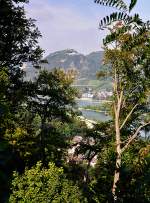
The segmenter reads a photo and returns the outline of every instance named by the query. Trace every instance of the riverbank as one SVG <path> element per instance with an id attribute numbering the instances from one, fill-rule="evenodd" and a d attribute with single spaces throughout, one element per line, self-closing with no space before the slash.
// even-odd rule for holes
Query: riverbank
<path id="1" fill-rule="evenodd" d="M 79 118 L 80 120 L 85 122 L 86 126 L 90 129 L 91 129 L 95 126 L 93 125 L 98 123 L 97 122 L 93 120 L 90 120 L 86 118 L 83 116 L 79 116 Z"/>
<path id="2" fill-rule="evenodd" d="M 88 98 L 79 98 L 81 99 L 77 99 L 76 102 L 80 111 L 81 111 L 83 116 L 89 120 L 95 120 L 93 121 L 103 122 L 107 121 L 111 119 L 109 115 L 107 113 L 106 115 L 106 111 L 105 109 L 101 109 L 97 108 L 101 105 L 103 105 L 104 101 L 105 100 L 95 100 Z M 96 109 L 92 109 L 88 107 L 92 106 Z"/>
<path id="3" fill-rule="evenodd" d="M 107 111 L 103 111 L 99 110 L 90 109 L 79 107 L 79 110 L 82 110 L 80 111 L 84 110 L 94 112 L 101 113 L 105 113 L 103 114 L 107 115 Z"/>
<path id="4" fill-rule="evenodd" d="M 89 101 L 95 103 L 99 103 L 97 102 L 102 103 L 107 102 L 108 103 L 112 103 L 112 101 L 108 100 L 97 100 L 90 98 L 76 98 L 77 101 Z"/>

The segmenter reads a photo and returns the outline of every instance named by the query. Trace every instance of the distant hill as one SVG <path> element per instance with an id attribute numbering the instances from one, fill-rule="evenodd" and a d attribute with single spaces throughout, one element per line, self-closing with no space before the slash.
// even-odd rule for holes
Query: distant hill
<path id="1" fill-rule="evenodd" d="M 56 52 L 50 54 L 45 58 L 48 62 L 48 64 L 44 64 L 45 69 L 50 70 L 56 67 L 62 68 L 66 70 L 69 69 L 75 69 L 78 71 L 79 75 L 78 77 L 80 78 L 84 77 L 89 78 L 95 78 L 96 72 L 101 69 L 100 68 L 102 63 L 103 55 L 103 51 L 94 52 L 89 54 L 90 55 L 84 55 L 72 49 L 66 49 L 68 50 L 64 50 Z"/>
<path id="2" fill-rule="evenodd" d="M 42 64 L 41 63 L 42 68 L 50 71 L 55 68 L 63 68 L 64 70 L 73 69 L 77 70 L 78 74 L 77 80 L 75 82 L 76 85 L 87 85 L 96 86 L 97 88 L 110 89 L 111 87 L 111 82 L 110 78 L 106 79 L 107 78 L 102 78 L 98 80 L 96 80 L 96 74 L 98 70 L 102 70 L 105 68 L 102 64 L 103 56 L 103 51 L 101 51 L 93 52 L 87 55 L 82 54 L 72 49 L 68 49 L 60 51 L 59 51 L 52 53 L 45 57 L 48 63 Z M 32 79 L 38 75 L 39 70 L 36 69 L 31 66 L 26 64 L 25 68 L 24 69 L 26 73 L 26 79 Z"/>

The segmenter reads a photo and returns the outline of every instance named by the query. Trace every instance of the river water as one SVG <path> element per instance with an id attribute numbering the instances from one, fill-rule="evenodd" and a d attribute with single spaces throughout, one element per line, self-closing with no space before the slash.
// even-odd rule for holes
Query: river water
<path id="1" fill-rule="evenodd" d="M 111 119 L 110 116 L 106 115 L 104 114 L 106 113 L 91 111 L 93 110 L 81 110 L 83 116 L 88 119 L 90 120 L 101 121 L 107 121 Z M 78 99 L 77 102 L 79 108 L 82 108 L 88 106 L 88 105 L 93 106 L 99 106 L 102 102 L 103 101 L 99 101 L 90 99 Z"/>

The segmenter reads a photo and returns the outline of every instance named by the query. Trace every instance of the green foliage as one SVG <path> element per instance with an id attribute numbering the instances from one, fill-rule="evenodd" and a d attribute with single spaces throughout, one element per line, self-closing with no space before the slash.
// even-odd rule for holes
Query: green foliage
<path id="1" fill-rule="evenodd" d="M 23 71 L 19 68 L 23 62 L 31 62 L 34 66 L 38 67 L 39 62 L 42 52 L 36 42 L 41 35 L 34 23 L 34 20 L 26 18 L 24 9 L 20 3 L 28 3 L 28 0 L 9 0 L 0 2 L 0 76 L 0 202 L 7 202 L 9 191 L 9 182 L 11 182 L 11 190 L 9 202 L 64 202 L 68 203 L 89 202 L 112 202 L 111 188 L 113 180 L 113 173 L 115 169 L 115 159 L 116 157 L 114 139 L 114 125 L 112 121 L 101 123 L 94 125 L 93 129 L 87 129 L 84 122 L 76 119 L 76 109 L 74 100 L 77 95 L 77 91 L 71 86 L 74 78 L 71 71 L 66 74 L 63 70 L 55 69 L 51 72 L 45 71 L 41 71 L 39 75 L 33 82 L 23 80 Z M 150 46 L 149 41 L 150 31 L 147 23 L 142 22 L 138 14 L 131 16 L 124 12 L 116 12 L 104 18 L 100 23 L 101 28 L 109 27 L 110 33 L 104 41 L 105 49 L 105 63 L 109 65 L 101 67 L 100 76 L 106 76 L 113 77 L 116 70 L 118 82 L 117 84 L 118 92 L 123 91 L 123 96 L 124 102 L 121 106 L 120 125 L 135 105 L 137 105 L 132 115 L 121 130 L 122 138 L 122 147 L 127 142 L 126 138 L 132 133 L 143 120 L 149 121 L 149 117 L 147 105 L 147 101 L 150 84 L 150 72 L 149 68 L 150 58 Z M 150 155 L 149 141 L 138 138 L 134 145 L 130 147 L 128 151 L 123 154 L 120 180 L 117 189 L 118 202 L 138 202 L 142 203 L 150 202 L 150 191 L 149 187 L 150 183 Z M 67 154 L 67 150 L 70 146 L 72 139 L 75 135 L 81 135 L 83 139 L 76 151 L 77 154 L 81 154 L 87 160 L 80 164 L 73 162 L 66 163 Z M 106 6 L 111 6 L 126 11 L 131 11 L 136 4 L 136 0 L 132 0 L 128 8 L 124 1 L 106 0 L 105 1 L 95 0 L 96 3 Z M 90 85 L 111 89 L 110 80 L 104 78 L 102 82 L 95 80 L 88 81 Z M 98 156 L 98 160 L 95 168 L 90 168 L 90 162 L 94 156 Z M 85 198 L 84 199 L 78 187 L 71 182 L 66 177 L 75 182 L 82 190 Z M 54 163 L 58 166 L 65 165 L 65 176 L 63 169 L 56 167 Z M 20 172 L 14 172 L 13 179 L 10 178 L 14 169 Z M 114 49 L 110 49 L 114 44 L 118 46 Z M 103 106 L 104 109 L 110 109 L 110 106 Z M 114 95 L 113 100 L 116 101 L 117 95 Z M 90 63 L 95 64 L 96 59 Z M 106 67 L 107 73 L 103 73 Z M 149 126 L 147 126 L 147 131 L 149 131 Z M 49 164 L 50 160 L 54 162 Z"/>
<path id="2" fill-rule="evenodd" d="M 66 73 L 62 70 L 56 69 L 54 71 L 50 72 L 46 71 L 42 71 L 39 75 L 35 82 L 31 84 L 32 90 L 31 90 L 33 94 L 29 97 L 29 102 L 31 106 L 31 111 L 33 112 L 37 112 L 41 118 L 42 119 L 51 121 L 53 119 L 59 118 L 61 119 L 69 117 L 69 114 L 73 113 L 72 110 L 71 106 L 75 105 L 74 99 L 76 95 L 77 97 L 77 91 L 73 88 L 71 86 L 72 82 L 73 84 L 73 79 Z"/>
<path id="3" fill-rule="evenodd" d="M 123 91 L 123 95 L 125 102 L 122 106 L 120 117 L 122 121 L 123 121 L 130 111 L 137 105 L 137 107 L 132 114 L 132 117 L 127 121 L 134 123 L 139 121 L 138 120 L 144 112 L 147 113 L 147 92 L 150 86 L 150 79 L 148 71 L 149 69 L 148 60 L 149 62 L 149 39 L 145 35 L 145 31 L 137 33 L 136 32 L 136 36 L 131 34 L 122 33 L 118 35 L 113 42 L 115 41 L 118 43 L 118 47 L 114 49 L 110 49 L 106 48 L 105 57 L 105 62 L 111 64 L 112 64 L 112 74 L 116 72 L 118 80 L 117 81 L 117 87 Z M 140 40 L 138 44 L 134 43 L 140 36 Z M 149 30 L 146 31 L 149 32 Z"/>
<path id="4" fill-rule="evenodd" d="M 37 44 L 37 40 L 41 35 L 34 23 L 34 19 L 28 19 L 25 15 L 24 7 L 18 4 L 21 2 L 28 2 L 24 0 L 19 0 L 15 1 L 11 0 L 6 0 L 8 1 L 0 1 L 0 24 L 1 28 L 0 33 L 0 66 L 11 67 L 12 71 L 18 70 L 16 66 L 22 65 L 23 62 L 29 61 L 34 62 L 36 63 L 40 57 L 42 52 L 38 45 Z M 14 71 L 13 74 L 15 73 Z"/>
<path id="5" fill-rule="evenodd" d="M 53 163 L 49 163 L 49 167 L 47 168 L 43 168 L 41 162 L 38 162 L 36 166 L 30 169 L 26 169 L 24 174 L 20 175 L 19 174 L 15 172 L 14 174 L 14 178 L 12 182 L 12 193 L 10 196 L 9 201 L 10 203 L 19 202 L 17 203 L 26 202 L 32 202 L 32 203 L 36 202 L 49 203 L 47 202 L 57 203 L 61 202 L 72 203 L 87 202 L 82 199 L 81 192 L 80 192 L 78 187 L 77 186 L 73 186 L 72 183 L 65 179 L 62 168 L 57 168 Z"/>
<path id="6" fill-rule="evenodd" d="M 149 73 L 149 33 L 149 29 L 148 22 L 144 23 L 140 18 L 138 14 L 130 17 L 125 13 L 116 12 L 116 13 L 110 15 L 110 19 L 108 16 L 103 19 L 101 25 L 102 26 L 109 29 L 110 33 L 106 37 L 104 40 L 105 50 L 105 59 L 104 63 L 109 65 L 113 68 L 109 71 L 115 81 L 115 73 L 117 82 L 116 83 L 117 87 L 116 91 L 120 93 L 122 89 L 123 93 L 123 98 L 125 102 L 121 107 L 121 112 L 120 116 L 122 123 L 125 118 L 130 113 L 136 104 L 138 107 L 134 111 L 131 117 L 128 121 L 135 125 L 135 123 L 139 122 L 139 116 L 145 112 L 146 114 L 148 110 L 146 106 L 147 102 L 147 92 L 150 86 Z M 136 1 L 131 1 L 131 8 L 136 4 Z M 117 101 L 116 97 L 118 95 L 114 95 L 115 102 Z"/>
<path id="7" fill-rule="evenodd" d="M 37 158 L 38 160 L 42 160 L 45 164 L 51 160 L 61 162 L 61 158 L 67 146 L 67 137 L 68 132 L 66 132 L 65 125 L 66 124 L 73 121 L 73 116 L 75 116 L 75 109 L 73 108 L 75 104 L 74 100 L 77 95 L 77 91 L 71 86 L 73 80 L 72 76 L 64 72 L 63 70 L 56 69 L 51 72 L 46 71 L 42 71 L 34 82 L 29 84 L 30 89 L 27 106 L 28 110 L 34 115 L 38 115 L 40 120 L 38 133 L 36 134 Z"/>
<path id="8" fill-rule="evenodd" d="M 133 9 L 137 2 L 137 0 L 131 0 L 131 2 L 129 6 L 129 11 L 131 11 Z"/>
<path id="9" fill-rule="evenodd" d="M 74 118 L 76 111 L 73 107 L 74 103 L 74 98 L 77 92 L 71 85 L 72 81 L 73 81 L 72 77 L 66 74 L 60 70 L 55 70 L 52 72 L 43 71 L 35 81 L 27 83 L 27 88 L 28 97 L 26 96 L 23 103 L 19 106 L 16 113 L 7 120 L 8 126 L 5 131 L 4 135 L 4 139 L 8 141 L 13 147 L 14 154 L 17 154 L 23 162 L 21 168 L 25 166 L 33 166 L 37 161 L 42 160 L 44 164 L 47 164 L 48 162 L 53 160 L 56 163 L 60 165 L 65 158 L 66 151 L 69 144 L 70 138 L 75 131 L 74 126 L 72 130 L 72 122 L 74 122 Z"/>
<path id="10" fill-rule="evenodd" d="M 130 18 L 126 13 L 122 12 L 116 12 L 111 14 L 109 15 L 111 16 L 107 16 L 102 19 L 99 24 L 99 28 L 102 29 L 106 28 L 108 26 L 113 25 L 111 24 L 118 21 L 122 21 L 123 20 L 125 22 L 129 22 L 127 21 L 131 20 L 131 16 Z"/>
<path id="11" fill-rule="evenodd" d="M 110 0 L 95 0 L 95 3 L 98 3 L 105 6 L 112 6 L 119 9 L 119 10 L 123 10 L 123 12 L 114 12 L 108 16 L 105 17 L 100 21 L 99 26 L 102 30 L 106 28 L 110 28 L 108 29 L 112 31 L 112 37 L 116 38 L 115 37 L 116 33 L 117 34 L 114 30 L 115 26 L 122 27 L 123 23 L 124 24 L 128 25 L 135 22 L 138 24 L 140 24 L 142 23 L 141 19 L 140 19 L 138 14 L 133 15 L 135 16 L 131 16 L 126 12 L 129 11 L 129 12 L 133 9 L 137 2 L 137 0 L 131 0 L 129 7 L 129 9 L 126 3 L 125 5 L 125 2 L 121 0 L 122 1 Z M 108 40 L 110 38 L 109 34 L 106 38 Z M 116 25 L 115 24 L 116 22 Z"/>
<path id="12" fill-rule="evenodd" d="M 12 128 L 10 128 L 6 129 L 6 131 L 4 135 L 5 140 L 6 140 L 12 145 L 14 153 L 15 156 L 19 156 L 22 161 L 22 167 L 24 167 L 24 165 L 28 165 L 36 163 L 36 155 L 37 151 L 36 142 L 37 136 L 39 132 L 40 125 L 40 121 L 38 115 L 32 115 L 27 109 L 23 108 L 18 112 L 19 113 L 15 115 L 13 123 Z"/>
<path id="13" fill-rule="evenodd" d="M 149 74 L 146 73 L 149 68 L 149 49 L 150 45 L 149 40 L 149 34 L 150 30 L 148 26 L 140 20 L 138 15 L 134 15 L 132 19 L 129 19 L 127 23 L 121 21 L 113 26 L 113 29 L 110 29 L 110 35 L 107 36 L 105 40 L 105 63 L 111 65 L 112 69 L 114 93 L 113 104 L 114 102 L 114 113 L 116 136 L 116 150 L 117 154 L 116 157 L 121 157 L 125 150 L 129 150 L 131 146 L 127 144 L 131 136 L 134 141 L 135 137 L 140 133 L 137 130 L 139 126 L 141 126 L 143 122 L 143 118 L 142 115 L 147 113 L 148 109 L 147 102 L 147 93 L 150 87 L 150 79 Z M 114 184 L 113 193 L 115 197 L 116 195 L 118 203 L 119 201 L 118 197 L 121 196 L 121 190 L 119 187 L 119 175 L 117 178 L 117 173 L 123 175 L 125 178 L 125 174 L 121 169 L 121 160 L 120 162 L 120 166 L 118 166 L 116 161 L 116 167 L 114 179 Z M 131 183 L 130 187 L 135 189 L 133 197 L 128 194 L 128 191 L 126 195 L 125 188 L 122 192 L 123 197 L 120 197 L 120 202 L 129 200 L 133 199 L 138 199 L 136 195 L 137 193 L 136 188 L 135 190 L 136 185 L 133 186 Z M 145 197 L 140 194 L 140 198 L 147 202 L 147 200 L 143 198 Z M 118 192 L 117 197 L 115 189 L 117 188 Z M 131 182 L 134 179 L 132 174 Z M 136 136 L 135 132 L 138 132 Z M 142 187 L 141 190 L 145 190 Z M 116 181 L 118 183 L 116 186 Z M 146 124 L 149 125 L 149 122 Z"/>
<path id="14" fill-rule="evenodd" d="M 83 154 L 86 159 L 87 159 L 90 163 L 93 158 L 94 157 L 100 153 L 106 148 L 109 147 L 109 143 L 112 139 L 113 132 L 112 125 L 112 121 L 110 121 L 103 123 L 103 122 L 95 124 L 93 128 L 91 129 L 86 129 L 86 130 L 83 136 L 83 140 L 80 143 L 79 147 L 77 147 L 76 152 L 76 153 L 81 154 Z"/>
<path id="15" fill-rule="evenodd" d="M 119 184 L 118 185 L 118 193 L 120 197 L 118 202 L 126 202 L 130 201 L 140 203 L 148 203 L 150 200 L 150 190 L 149 186 L 150 182 L 150 178 L 149 173 L 150 173 L 149 168 L 150 165 L 149 142 L 148 142 L 140 140 L 135 144 L 132 146 L 128 152 L 124 154 L 123 159 L 123 164 L 121 170 L 121 179 Z"/>
<path id="16" fill-rule="evenodd" d="M 113 188 L 112 193 L 113 193 L 115 202 L 149 202 L 149 190 L 148 186 L 150 178 L 145 170 L 138 174 L 138 164 L 146 169 L 147 167 L 144 159 L 136 159 L 135 154 L 137 155 L 139 151 L 138 147 L 142 147 L 141 139 L 136 136 L 140 135 L 137 129 L 144 123 L 144 119 L 149 111 L 147 103 L 148 99 L 147 93 L 150 87 L 149 66 L 149 46 L 150 48 L 149 38 L 150 28 L 149 30 L 148 22 L 144 23 L 137 14 L 130 16 L 125 12 L 117 12 L 103 18 L 100 23 L 100 28 L 108 28 L 110 34 L 106 36 L 104 41 L 105 51 L 105 63 L 112 67 L 111 74 L 113 78 L 114 95 L 113 99 L 116 136 L 116 142 L 114 146 L 116 150 L 116 154 L 112 152 L 114 155 L 114 160 L 110 166 L 115 172 Z M 112 202 L 108 195 L 111 194 L 111 188 L 113 176 L 112 174 L 108 182 L 105 183 L 110 186 L 107 189 L 108 194 L 103 194 L 104 190 L 99 192 L 100 196 L 94 201 L 98 202 Z M 99 194 L 96 187 L 100 186 L 103 175 L 102 173 L 95 188 L 95 194 Z M 140 144 L 138 145 L 135 144 L 132 149 L 130 139 L 134 140 L 135 136 Z M 117 1 L 96 1 L 104 5 L 110 5 L 112 2 L 117 3 Z M 137 2 L 136 0 L 132 0 L 129 6 L 129 13 L 133 8 Z M 105 181 L 107 181 L 107 172 L 105 170 L 106 177 Z M 146 147 L 145 151 L 149 153 L 149 151 Z M 149 126 L 149 121 L 145 125 Z M 100 173 L 103 169 L 99 168 Z M 126 150 L 131 150 L 130 152 L 126 152 Z M 116 164 L 114 163 L 116 158 Z M 104 163 L 107 163 L 106 159 Z M 116 192 L 116 187 L 117 189 L 117 195 Z M 123 162 L 121 166 L 121 161 Z M 121 175 L 119 180 L 120 173 Z M 103 168 L 103 161 L 102 166 Z"/>
<path id="17" fill-rule="evenodd" d="M 38 45 L 38 39 L 41 35 L 34 23 L 36 22 L 32 19 L 28 19 L 25 14 L 24 8 L 22 3 L 26 3 L 29 1 L 23 0 L 2 0 L 0 3 L 0 69 L 0 185 L 3 186 L 0 190 L 0 202 L 5 202 L 8 196 L 9 186 L 8 182 L 11 177 L 11 172 L 19 166 L 19 170 L 22 170 L 24 164 L 20 162 L 19 154 L 21 150 L 18 151 L 19 140 L 21 140 L 23 146 L 27 145 L 23 141 L 30 133 L 26 130 L 26 126 L 23 126 L 22 121 L 18 115 L 22 111 L 22 107 L 25 102 L 27 94 L 27 88 L 26 83 L 23 79 L 23 72 L 20 68 L 24 62 L 29 62 L 29 61 L 35 65 L 39 62 L 42 52 Z M 24 119 L 24 124 L 26 123 Z M 23 149 L 22 152 L 23 155 Z"/>
<path id="18" fill-rule="evenodd" d="M 8 196 L 9 190 L 9 182 L 11 175 L 11 170 L 14 170 L 15 168 L 14 163 L 14 159 L 12 151 L 12 146 L 6 141 L 0 138 L 0 202 L 6 202 Z"/>
<path id="19" fill-rule="evenodd" d="M 34 65 L 38 63 L 40 59 L 42 54 L 42 50 L 38 47 L 38 39 L 41 35 L 37 28 L 33 19 L 29 19 L 26 17 L 24 8 L 20 2 L 25 3 L 29 1 L 23 0 L 8 0 L 6 1 L 0 1 L 0 48 L 1 46 L 0 53 L 0 74 L 3 79 L 1 77 L 1 81 L 0 88 L 2 94 L 3 92 L 3 98 L 0 94 L 0 101 L 2 98 L 2 103 L 4 111 L 5 111 L 4 115 L 8 116 L 7 122 L 3 122 L 3 129 L 7 129 L 12 125 L 14 118 L 15 114 L 24 101 L 26 97 L 26 82 L 23 81 L 23 72 L 20 68 L 24 62 L 30 62 Z M 7 79 L 7 84 L 5 83 Z"/>
<path id="20" fill-rule="evenodd" d="M 5 129 L 5 122 L 7 118 L 8 114 L 8 103 L 6 99 L 6 91 L 9 84 L 8 72 L 6 68 L 4 68 L 0 70 L 0 134 L 2 135 L 4 133 Z"/>
<path id="21" fill-rule="evenodd" d="M 98 154 L 98 159 L 95 168 L 92 169 L 90 173 L 91 181 L 89 184 L 89 192 L 91 196 L 91 200 L 90 202 L 98 203 L 102 203 L 109 202 L 109 203 L 113 202 L 111 190 L 113 181 L 113 177 L 115 160 L 115 156 L 114 149 L 111 145 L 111 141 L 109 147 L 104 147 L 102 151 L 101 149 L 101 153 Z"/>
<path id="22" fill-rule="evenodd" d="M 118 1 L 114 0 L 94 0 L 94 2 L 104 6 L 108 6 L 117 8 L 121 10 L 122 9 L 123 10 L 127 10 L 127 6 L 124 2 L 123 0 L 116 0 Z"/>
<path id="23" fill-rule="evenodd" d="M 130 13 L 132 9 L 133 9 L 137 2 L 137 0 L 131 0 L 130 5 L 129 3 L 129 7 L 123 0 L 94 0 L 94 2 L 104 6 L 107 6 L 116 8 L 120 10 L 123 10 L 124 12 L 128 10 Z"/>
<path id="24" fill-rule="evenodd" d="M 121 169 L 121 174 L 120 181 L 118 184 L 117 194 L 118 198 L 118 203 L 126 203 L 130 202 L 139 203 L 147 203 L 150 201 L 149 196 L 150 191 L 149 186 L 150 181 L 149 170 L 150 163 L 149 152 L 149 142 L 139 140 L 131 147 L 129 151 L 124 154 L 123 159 L 123 163 Z M 95 167 L 89 171 L 90 182 L 88 185 L 88 190 L 90 198 L 91 198 L 89 202 L 100 203 L 113 202 L 111 191 L 113 181 L 113 177 L 115 168 L 115 151 L 113 141 L 110 141 L 106 148 L 105 146 L 102 151 L 98 155 L 98 160 Z"/>
<path id="25" fill-rule="evenodd" d="M 106 111 L 106 109 L 101 105 L 96 106 L 87 105 L 87 106 L 83 108 L 89 110 L 89 109 L 95 111 L 99 112 L 102 111 Z"/>
<path id="26" fill-rule="evenodd" d="M 101 77 L 100 79 L 96 79 L 90 80 L 87 79 L 83 80 L 77 82 L 77 85 L 79 85 L 79 90 L 81 90 L 83 92 L 87 91 L 86 88 L 86 86 L 92 86 L 93 91 L 99 91 L 100 89 L 104 89 L 110 91 L 112 90 L 112 81 L 111 77 Z M 109 72 L 111 71 L 107 72 L 101 71 L 101 73 L 104 73 L 103 76 L 104 74 L 106 75 L 104 76 L 109 76 Z M 99 72 L 98 71 L 97 76 L 99 76 Z M 84 87 L 81 86 L 84 85 Z"/>

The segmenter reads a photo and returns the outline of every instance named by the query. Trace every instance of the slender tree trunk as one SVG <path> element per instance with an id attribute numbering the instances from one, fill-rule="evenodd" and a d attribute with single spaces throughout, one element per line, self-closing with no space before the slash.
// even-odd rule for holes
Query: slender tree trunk
<path id="1" fill-rule="evenodd" d="M 120 178 L 120 174 L 121 160 L 121 151 L 120 140 L 121 142 L 120 137 L 120 133 L 119 124 L 119 120 L 117 117 L 115 122 L 116 134 L 116 166 L 114 175 L 114 179 L 113 183 L 112 192 L 114 199 L 114 203 L 117 199 L 116 191 L 117 187 L 117 184 Z"/>
<path id="2" fill-rule="evenodd" d="M 115 203 L 117 199 L 116 191 L 117 187 L 117 183 L 118 183 L 120 179 L 120 175 L 121 159 L 121 145 L 120 128 L 120 111 L 122 103 L 123 91 L 120 91 L 118 87 L 118 80 L 116 72 L 116 70 L 115 70 L 114 87 L 114 92 L 117 98 L 117 100 L 114 104 L 115 120 L 115 125 L 116 137 L 115 135 L 116 143 L 116 164 L 115 168 L 114 179 L 113 183 L 112 192 L 114 200 Z"/>

